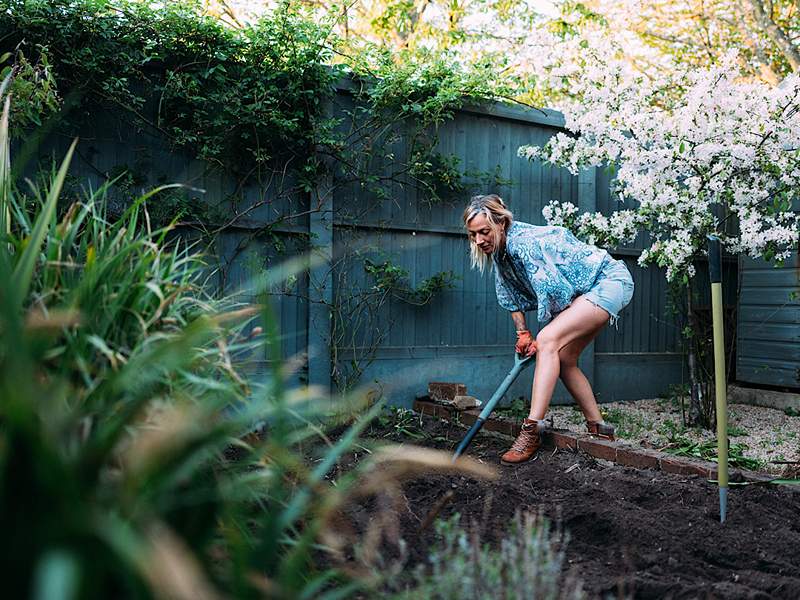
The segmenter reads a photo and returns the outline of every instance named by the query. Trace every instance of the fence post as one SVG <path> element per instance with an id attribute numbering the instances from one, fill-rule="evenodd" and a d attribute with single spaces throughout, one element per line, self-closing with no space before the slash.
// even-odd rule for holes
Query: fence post
<path id="1" fill-rule="evenodd" d="M 332 381 L 331 342 L 332 329 L 333 279 L 332 254 L 333 246 L 333 218 L 334 208 L 333 191 L 334 187 L 332 170 L 327 169 L 319 178 L 310 198 L 312 212 L 309 217 L 309 228 L 311 255 L 315 266 L 310 270 L 307 339 L 308 369 L 308 385 L 320 386 L 325 392 L 331 391 Z"/>
<path id="2" fill-rule="evenodd" d="M 333 274 L 333 203 L 334 181 L 333 166 L 329 158 L 320 154 L 321 171 L 310 197 L 310 213 L 308 221 L 309 244 L 313 265 L 309 272 L 308 285 L 308 342 L 306 348 L 308 355 L 308 384 L 320 387 L 326 393 L 331 392 L 332 380 L 331 344 L 332 338 Z M 329 117 L 334 117 L 335 108 L 333 101 L 326 101 L 322 111 Z"/>
<path id="3" fill-rule="evenodd" d="M 597 209 L 597 199 L 596 168 L 593 167 L 581 170 L 578 175 L 578 206 L 581 213 L 588 212 L 595 212 Z M 593 339 L 587 346 L 582 353 L 579 359 L 579 367 L 590 383 L 594 388 L 595 357 L 595 343 Z"/>

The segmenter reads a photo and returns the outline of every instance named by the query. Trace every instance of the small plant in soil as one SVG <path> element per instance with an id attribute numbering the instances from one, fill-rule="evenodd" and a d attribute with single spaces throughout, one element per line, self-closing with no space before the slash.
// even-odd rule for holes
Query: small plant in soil
<path id="1" fill-rule="evenodd" d="M 378 423 L 383 429 L 388 430 L 387 436 L 393 436 L 405 437 L 413 439 L 423 439 L 427 436 L 422 429 L 420 422 L 421 416 L 409 409 L 393 407 L 388 407 L 378 418 Z"/>
<path id="2" fill-rule="evenodd" d="M 729 437 L 739 437 L 747 435 L 747 431 L 740 427 L 733 425 L 729 425 L 727 432 Z"/>
<path id="3" fill-rule="evenodd" d="M 800 410 L 794 409 L 793 407 L 789 406 L 784 409 L 784 413 L 788 416 L 791 417 L 800 417 Z"/>
<path id="4" fill-rule="evenodd" d="M 615 425 L 618 437 L 631 438 L 636 438 L 644 432 L 652 430 L 654 424 L 642 417 L 619 408 L 610 408 L 605 410 L 601 409 L 604 420 Z"/>
<path id="5" fill-rule="evenodd" d="M 497 415 L 515 421 L 524 419 L 528 416 L 530 409 L 530 404 L 524 397 L 520 396 L 513 400 L 508 406 L 502 407 L 495 411 Z"/>
<path id="6" fill-rule="evenodd" d="M 695 442 L 683 436 L 677 436 L 670 444 L 663 449 L 664 451 L 681 456 L 691 457 L 714 462 L 717 462 L 717 443 L 715 439 L 704 442 Z M 740 443 L 729 446 L 728 460 L 730 466 L 750 470 L 758 470 L 764 467 L 764 462 L 744 455 L 749 446 Z"/>
<path id="7" fill-rule="evenodd" d="M 586 597 L 579 582 L 565 577 L 562 573 L 567 536 L 559 529 L 551 527 L 550 522 L 541 515 L 516 512 L 508 531 L 501 541 L 499 551 L 482 542 L 480 528 L 474 523 L 468 528 L 462 527 L 458 512 L 449 519 L 437 521 L 438 543 L 434 545 L 428 557 L 427 565 L 421 565 L 414 571 L 412 584 L 395 596 L 395 600 L 450 600 L 458 598 L 503 598 L 519 600 L 534 598 L 545 600 L 581 599 Z"/>

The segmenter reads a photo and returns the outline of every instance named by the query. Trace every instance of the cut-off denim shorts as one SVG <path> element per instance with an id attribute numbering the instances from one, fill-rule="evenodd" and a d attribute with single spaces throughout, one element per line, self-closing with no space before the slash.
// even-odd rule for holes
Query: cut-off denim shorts
<path id="1" fill-rule="evenodd" d="M 610 324 L 616 325 L 620 312 L 631 300 L 634 290 L 634 284 L 631 274 L 622 260 L 615 260 L 611 259 L 603 268 L 598 275 L 591 289 L 583 296 L 597 306 L 607 311 L 610 316 Z"/>

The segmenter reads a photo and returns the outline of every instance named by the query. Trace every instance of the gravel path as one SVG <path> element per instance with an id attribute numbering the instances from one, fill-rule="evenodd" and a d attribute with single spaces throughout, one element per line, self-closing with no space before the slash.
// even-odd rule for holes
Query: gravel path
<path id="1" fill-rule="evenodd" d="M 800 478 L 800 464 L 786 465 L 772 461 L 800 461 L 800 417 L 789 416 L 780 410 L 741 404 L 730 404 L 729 409 L 729 445 L 733 450 L 740 444 L 743 456 L 761 461 L 758 470 Z M 679 444 L 687 440 L 698 443 L 713 441 L 716 437 L 714 431 L 685 428 L 681 426 L 682 420 L 680 403 L 674 399 L 648 399 L 639 401 L 606 403 L 601 405 L 605 420 L 615 425 L 618 438 L 647 447 L 662 449 L 672 444 Z M 548 418 L 552 417 L 555 427 L 578 431 L 585 431 L 583 415 L 575 406 L 551 406 Z"/>

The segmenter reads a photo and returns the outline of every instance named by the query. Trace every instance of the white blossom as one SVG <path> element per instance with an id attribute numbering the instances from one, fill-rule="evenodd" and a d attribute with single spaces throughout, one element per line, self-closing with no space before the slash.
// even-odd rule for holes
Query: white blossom
<path id="1" fill-rule="evenodd" d="M 727 250 L 757 257 L 784 259 L 797 245 L 800 220 L 790 205 L 800 194 L 800 74 L 790 75 L 779 88 L 740 79 L 736 54 L 729 52 L 717 66 L 689 73 L 671 84 L 686 91 L 677 99 L 665 101 L 659 85 L 633 72 L 606 39 L 586 39 L 579 62 L 552 70 L 551 75 L 575 100 L 564 107 L 567 133 L 557 133 L 544 147 L 522 146 L 518 154 L 530 160 L 545 160 L 576 173 L 582 168 L 611 164 L 617 167 L 614 190 L 619 200 L 636 206 L 607 217 L 599 213 L 578 215 L 576 206 L 551 202 L 542 212 L 549 223 L 567 225 L 588 242 L 611 246 L 633 241 L 639 231 L 646 231 L 654 242 L 640 254 L 640 265 L 654 264 L 665 268 L 668 281 L 695 276 L 692 259 L 705 251 L 708 234 L 718 235 Z"/>

